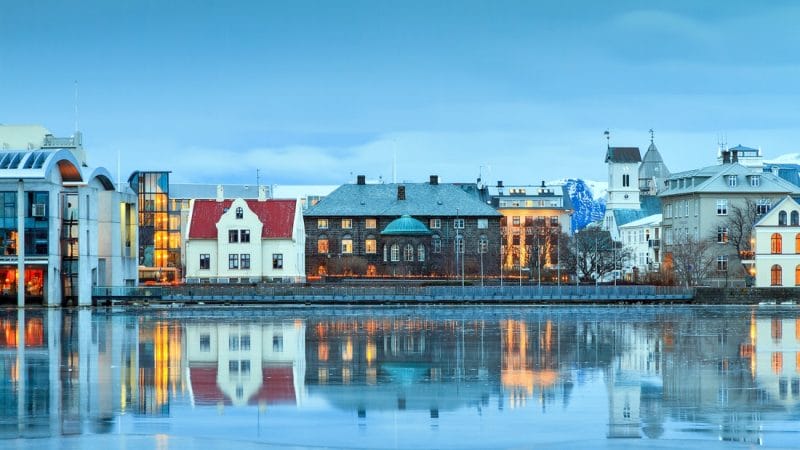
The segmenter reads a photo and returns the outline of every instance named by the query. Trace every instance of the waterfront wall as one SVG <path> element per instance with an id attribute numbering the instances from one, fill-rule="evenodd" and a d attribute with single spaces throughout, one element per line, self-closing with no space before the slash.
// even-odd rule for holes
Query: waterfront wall
<path id="1" fill-rule="evenodd" d="M 721 304 L 744 305 L 752 305 L 767 302 L 774 302 L 778 303 L 791 302 L 800 303 L 800 288 L 783 287 L 779 288 L 728 288 L 706 287 L 699 287 L 695 289 L 695 294 L 692 303 L 708 305 Z"/>

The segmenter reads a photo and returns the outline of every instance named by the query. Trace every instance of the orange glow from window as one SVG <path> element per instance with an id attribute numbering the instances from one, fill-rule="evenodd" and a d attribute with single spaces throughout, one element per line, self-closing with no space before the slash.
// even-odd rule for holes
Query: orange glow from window
<path id="1" fill-rule="evenodd" d="M 782 371 L 783 361 L 783 357 L 782 353 L 778 352 L 773 352 L 771 358 L 771 363 L 772 369 L 774 373 L 779 375 Z"/>
<path id="2" fill-rule="evenodd" d="M 329 348 L 327 343 L 325 342 L 320 342 L 318 345 L 318 359 L 321 361 L 327 361 L 329 356 Z"/>
<path id="3" fill-rule="evenodd" d="M 347 338 L 347 340 L 342 349 L 342 360 L 345 361 L 352 361 L 353 357 L 353 345 L 352 340 L 351 338 Z"/>

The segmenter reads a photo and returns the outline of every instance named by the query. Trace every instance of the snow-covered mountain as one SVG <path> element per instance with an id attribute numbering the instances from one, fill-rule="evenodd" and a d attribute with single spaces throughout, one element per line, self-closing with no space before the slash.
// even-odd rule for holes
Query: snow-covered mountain
<path id="1" fill-rule="evenodd" d="M 764 161 L 765 164 L 796 164 L 800 165 L 800 153 L 788 153 L 769 160 Z"/>
<path id="2" fill-rule="evenodd" d="M 554 185 L 566 186 L 574 208 L 574 212 L 572 218 L 572 230 L 577 231 L 581 230 L 594 221 L 601 220 L 605 214 L 606 198 L 608 183 L 589 180 L 573 179 L 554 180 L 547 184 Z"/>

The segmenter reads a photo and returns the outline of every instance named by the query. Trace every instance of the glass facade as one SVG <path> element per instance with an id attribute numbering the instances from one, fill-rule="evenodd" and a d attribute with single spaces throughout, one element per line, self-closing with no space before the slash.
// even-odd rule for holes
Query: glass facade
<path id="1" fill-rule="evenodd" d="M 135 172 L 129 180 L 132 189 L 137 193 L 139 209 L 139 251 L 140 281 L 147 283 L 175 282 L 180 281 L 182 271 L 181 260 L 180 214 L 180 208 L 171 208 L 175 202 L 170 202 L 169 193 L 169 172 L 156 171 L 158 172 Z"/>

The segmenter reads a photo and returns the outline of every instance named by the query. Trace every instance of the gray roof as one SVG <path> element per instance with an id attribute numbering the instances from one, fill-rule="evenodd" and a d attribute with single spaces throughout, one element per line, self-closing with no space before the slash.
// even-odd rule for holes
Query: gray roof
<path id="1" fill-rule="evenodd" d="M 650 216 L 661 213 L 661 202 L 659 198 L 655 196 L 643 196 L 641 199 L 641 209 L 637 210 L 631 209 L 614 209 L 613 211 L 615 223 L 618 227 L 644 218 Z"/>
<path id="2" fill-rule="evenodd" d="M 730 193 L 734 194 L 781 193 L 800 194 L 800 188 L 770 172 L 766 172 L 761 169 L 750 168 L 737 163 L 727 163 L 674 174 L 669 177 L 669 181 L 684 179 L 693 180 L 693 184 L 675 187 L 666 187 L 659 193 L 659 197 L 666 197 L 685 194 L 706 193 Z M 737 176 L 738 181 L 736 187 L 729 187 L 726 177 L 732 175 Z M 760 176 L 760 183 L 756 186 L 752 186 L 746 177 Z"/>
<path id="3" fill-rule="evenodd" d="M 605 162 L 624 163 L 637 163 L 642 161 L 640 151 L 638 147 L 609 147 L 606 155 Z"/>
<path id="4" fill-rule="evenodd" d="M 171 183 L 169 184 L 170 198 L 181 199 L 215 199 L 217 195 L 217 190 L 218 184 Z M 258 199 L 258 187 L 255 185 L 244 185 L 222 184 L 225 199 L 226 198 Z"/>
<path id="5" fill-rule="evenodd" d="M 316 205 L 308 209 L 304 215 L 309 216 L 387 216 L 398 217 L 405 214 L 413 216 L 466 216 L 499 217 L 500 213 L 477 197 L 475 187 L 467 184 L 446 184 L 412 183 L 392 184 L 344 184 L 323 199 Z M 405 200 L 397 200 L 398 186 L 405 186 Z"/>
<path id="6" fill-rule="evenodd" d="M 662 180 L 668 177 L 670 174 L 666 166 L 660 153 L 654 143 L 651 143 L 646 152 L 642 160 L 639 170 L 639 179 L 650 179 L 655 178 L 658 180 Z"/>

